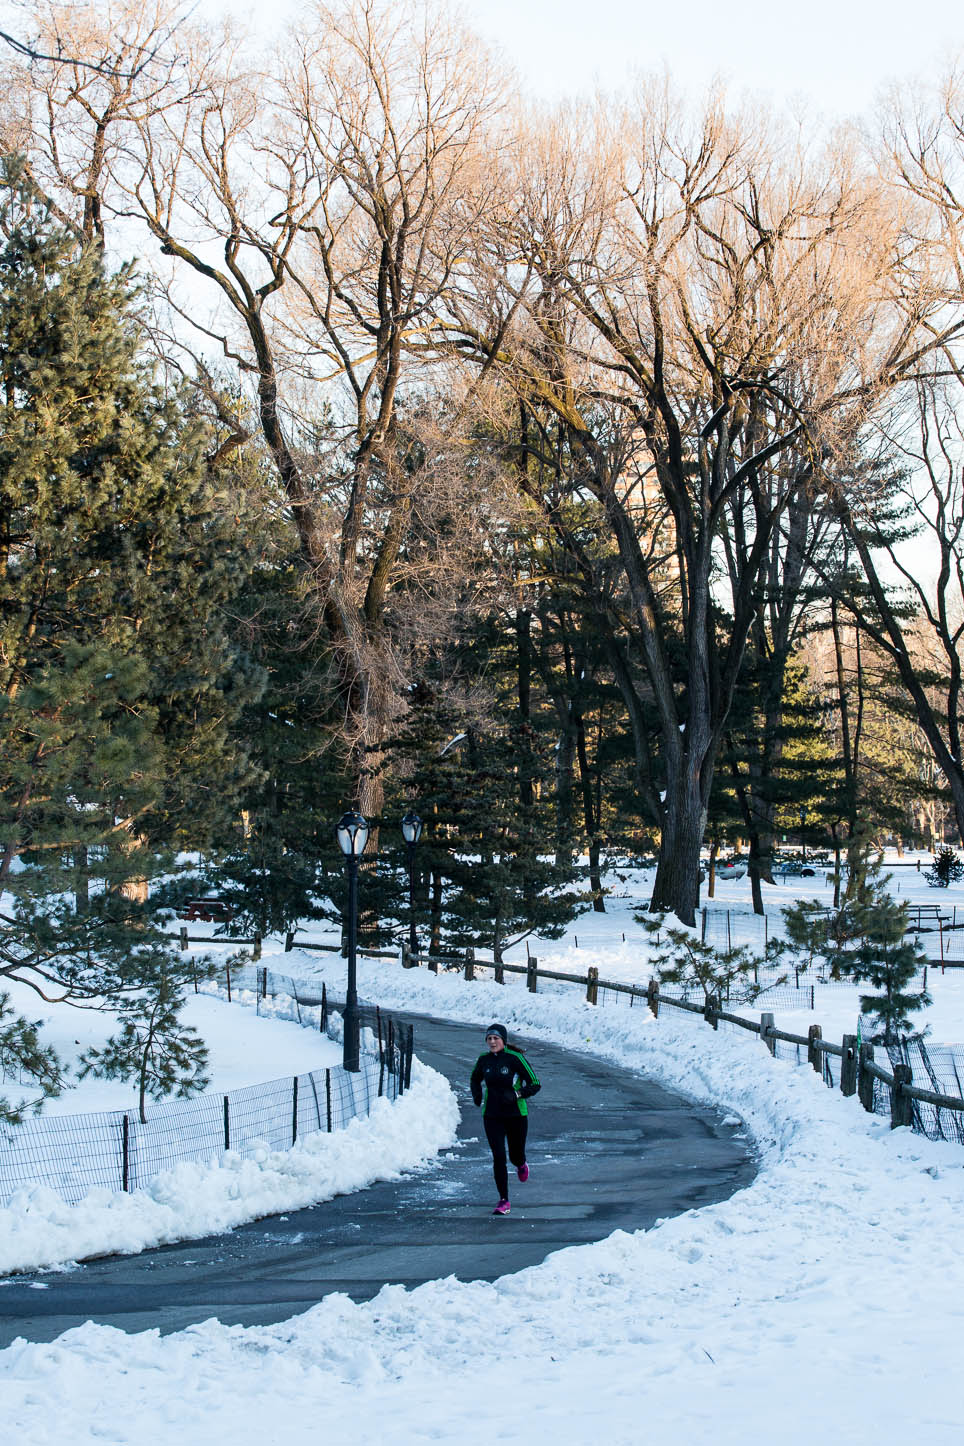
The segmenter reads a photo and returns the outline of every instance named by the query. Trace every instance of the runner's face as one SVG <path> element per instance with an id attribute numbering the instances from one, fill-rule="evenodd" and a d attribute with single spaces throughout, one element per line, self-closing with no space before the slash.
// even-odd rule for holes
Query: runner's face
<path id="1" fill-rule="evenodd" d="M 497 1053 L 505 1048 L 504 1043 L 500 1035 L 495 1034 L 486 1035 L 486 1042 L 491 1053 Z"/>

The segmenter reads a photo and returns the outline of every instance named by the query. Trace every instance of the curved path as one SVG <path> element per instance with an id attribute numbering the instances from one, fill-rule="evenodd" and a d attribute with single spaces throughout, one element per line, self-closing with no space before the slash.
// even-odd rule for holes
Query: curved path
<path id="1" fill-rule="evenodd" d="M 166 1333 L 215 1316 L 225 1324 L 268 1324 L 304 1311 L 334 1290 L 367 1300 L 387 1282 L 412 1286 L 441 1276 L 489 1280 L 539 1262 L 558 1248 L 602 1239 L 616 1229 L 635 1230 L 662 1218 L 723 1199 L 750 1182 L 756 1170 L 746 1139 L 717 1111 L 696 1105 L 626 1070 L 538 1041 L 522 1041 L 545 1087 L 532 1104 L 529 1157 L 533 1175 L 524 1187 L 510 1174 L 511 1216 L 495 1219 L 491 1159 L 466 1083 L 471 1066 L 483 1046 L 480 1029 L 410 1015 L 415 1020 L 417 1055 L 452 1080 L 462 1107 L 461 1146 L 408 1177 L 237 1228 L 229 1233 L 123 1257 L 102 1258 L 67 1274 L 21 1275 L 0 1283 L 0 1347 L 19 1336 L 43 1342 L 89 1319 L 130 1331 L 158 1328 Z"/>

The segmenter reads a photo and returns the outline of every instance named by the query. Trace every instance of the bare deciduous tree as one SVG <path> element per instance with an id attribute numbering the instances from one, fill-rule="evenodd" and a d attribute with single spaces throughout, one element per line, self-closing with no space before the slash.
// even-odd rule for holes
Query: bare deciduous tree
<path id="1" fill-rule="evenodd" d="M 104 212 L 114 213 L 118 227 L 143 222 L 171 266 L 165 300 L 182 338 L 190 324 L 200 351 L 215 349 L 253 385 L 260 426 L 286 496 L 307 571 L 341 674 L 344 734 L 352 759 L 360 806 L 376 815 L 380 808 L 378 747 L 401 703 L 405 663 L 393 650 L 389 602 L 419 510 L 438 476 L 448 476 L 459 408 L 450 408 L 447 441 L 439 434 L 443 409 L 424 406 L 435 314 L 487 190 L 483 130 L 499 96 L 482 51 L 455 21 L 415 4 L 393 7 L 357 0 L 338 8 L 319 3 L 290 34 L 279 57 L 256 61 L 236 35 L 180 20 L 175 42 L 164 45 L 160 32 L 178 13 L 155 0 L 127 0 L 106 14 L 56 9 L 57 41 L 98 67 L 33 66 L 25 77 L 35 101 L 27 154 L 42 186 L 86 237 L 102 234 Z M 151 59 L 139 72 L 131 62 L 142 53 Z"/>
<path id="2" fill-rule="evenodd" d="M 463 299 L 461 344 L 565 420 L 586 461 L 582 484 L 600 503 L 618 548 L 660 730 L 661 852 L 652 902 L 692 922 L 710 784 L 772 543 L 791 498 L 821 483 L 829 460 L 846 447 L 879 397 L 955 324 L 940 326 L 941 298 L 922 276 L 912 292 L 893 281 L 897 220 L 848 152 L 811 157 L 797 137 L 778 134 L 760 119 L 733 116 L 716 96 L 692 122 L 663 84 L 642 88 L 631 110 L 597 112 L 591 144 L 573 134 L 585 116 L 529 141 L 514 222 L 491 241 L 493 286 L 486 313 Z M 677 588 L 675 611 L 667 613 L 639 521 L 637 478 L 662 499 Z M 634 435 L 614 451 L 599 416 L 615 409 Z M 729 573 L 720 566 L 729 541 Z"/>

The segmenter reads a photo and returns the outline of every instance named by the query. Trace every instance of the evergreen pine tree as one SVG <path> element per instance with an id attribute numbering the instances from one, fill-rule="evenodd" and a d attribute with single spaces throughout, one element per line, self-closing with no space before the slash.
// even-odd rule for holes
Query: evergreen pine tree
<path id="1" fill-rule="evenodd" d="M 349 791 L 333 738 L 334 665 L 317 620 L 306 611 L 299 570 L 284 553 L 281 538 L 270 564 L 255 570 L 241 612 L 250 629 L 251 648 L 267 679 L 264 691 L 246 705 L 239 725 L 249 740 L 253 776 L 240 793 L 238 812 L 205 859 L 201 888 L 212 891 L 232 905 L 231 931 L 283 932 L 302 920 L 334 916 L 336 911 L 323 901 L 329 892 L 339 906 L 343 870 L 332 832 Z"/>
<path id="2" fill-rule="evenodd" d="M 153 976 L 140 993 L 122 1001 L 119 1008 L 120 1028 L 102 1047 L 88 1049 L 81 1057 L 80 1078 L 89 1075 L 110 1079 L 132 1079 L 137 1083 L 140 1121 L 146 1121 L 146 1098 L 161 1099 L 173 1094 L 182 1099 L 203 1091 L 209 1082 L 206 1072 L 209 1051 L 200 1035 L 180 1020 L 185 979 L 171 970 L 165 953 L 157 951 Z"/>
<path id="3" fill-rule="evenodd" d="M 22 1094 L 14 1101 L 0 1094 L 0 1122 L 19 1124 L 29 1111 L 38 1112 L 47 1098 L 59 1096 L 63 1080 L 63 1067 L 55 1049 L 40 1043 L 37 1023 L 13 1014 L 8 993 L 0 992 L 0 1082 L 14 1077 L 20 1085 L 27 1084 L 33 1098 Z"/>
<path id="4" fill-rule="evenodd" d="M 753 1003 L 765 988 L 778 987 L 786 982 L 785 976 L 774 978 L 771 971 L 782 961 L 785 947 L 782 941 L 770 940 L 763 956 L 754 955 L 746 946 L 719 948 L 703 941 L 692 931 L 676 926 L 667 926 L 665 914 L 636 913 L 635 918 L 647 930 L 651 940 L 649 962 L 660 982 L 676 986 L 687 1000 L 696 993 L 705 1005 L 715 998 L 721 1005 L 729 1002 L 742 1004 Z M 759 973 L 763 968 L 768 974 L 766 986 L 759 984 Z"/>
<path id="5" fill-rule="evenodd" d="M 554 939 L 588 902 L 575 886 L 576 866 L 555 856 L 552 814 L 540 795 L 551 798 L 551 746 L 515 719 L 486 716 L 459 705 L 455 699 L 425 688 L 414 697 L 407 727 L 400 732 L 394 754 L 408 762 L 406 806 L 415 806 L 426 828 L 415 855 L 421 876 L 428 881 L 428 920 L 433 948 L 484 947 L 500 958 L 504 949 L 533 932 Z M 401 918 L 407 913 L 402 849 L 396 844 L 395 906 Z"/>
<path id="6" fill-rule="evenodd" d="M 243 587 L 254 549 L 243 508 L 220 494 L 221 481 L 204 463 L 205 430 L 189 417 L 181 398 L 160 388 L 142 357 L 130 268 L 107 276 L 99 247 L 85 248 L 57 226 L 9 160 L 0 176 L 0 860 L 0 973 L 46 991 L 51 982 L 68 999 L 132 997 L 151 990 L 158 957 L 176 971 L 177 959 L 148 896 L 148 882 L 169 867 L 175 847 L 201 843 L 222 820 L 249 768 L 244 747 L 232 729 L 242 706 L 261 684 L 228 624 L 228 604 Z"/>
<path id="7" fill-rule="evenodd" d="M 925 872 L 925 876 L 930 886 L 946 888 L 953 882 L 959 881 L 964 875 L 964 863 L 953 849 L 947 846 L 941 846 L 938 850 L 933 863 Z"/>
<path id="8" fill-rule="evenodd" d="M 891 1045 L 914 1034 L 912 1015 L 931 1002 L 925 990 L 909 987 L 927 963 L 918 941 L 907 935 L 908 906 L 890 897 L 887 877 L 881 874 L 880 859 L 865 847 L 865 857 L 858 872 L 858 884 L 840 909 L 826 913 L 815 900 L 801 901 L 784 912 L 790 946 L 809 964 L 827 968 L 834 978 L 852 978 L 855 982 L 869 984 L 875 992 L 860 995 L 861 1010 L 875 1021 L 884 1043 Z"/>

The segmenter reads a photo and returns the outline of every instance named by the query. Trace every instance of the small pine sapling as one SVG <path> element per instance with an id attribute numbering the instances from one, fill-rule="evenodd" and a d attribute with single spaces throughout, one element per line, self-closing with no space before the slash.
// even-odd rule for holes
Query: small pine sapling
<path id="1" fill-rule="evenodd" d="M 910 987 L 927 962 L 918 942 L 907 936 L 908 907 L 891 897 L 878 860 L 869 860 L 858 891 L 836 912 L 828 914 L 813 902 L 803 902 L 784 911 L 789 945 L 806 964 L 826 970 L 833 979 L 847 978 L 870 985 L 877 992 L 860 995 L 861 1011 L 874 1021 L 884 1045 L 915 1036 L 911 1015 L 931 1002 L 925 990 Z"/>
<path id="2" fill-rule="evenodd" d="M 146 1123 L 146 1096 L 156 1100 L 172 1095 L 185 1098 L 204 1090 L 209 1082 L 207 1074 L 208 1050 L 204 1040 L 192 1027 L 183 1024 L 178 1015 L 184 1001 L 178 985 L 163 972 L 153 989 L 123 1001 L 118 1010 L 122 1021 L 120 1030 L 99 1049 L 89 1049 L 81 1058 L 80 1078 L 89 1075 L 110 1079 L 134 1079 L 138 1086 L 140 1121 Z"/>
<path id="3" fill-rule="evenodd" d="M 33 1098 L 22 1097 L 14 1102 L 0 1095 L 0 1122 L 19 1125 L 28 1113 L 39 1113 L 45 1099 L 60 1095 L 63 1081 L 63 1066 L 55 1050 L 40 1043 L 38 1032 L 39 1025 L 13 1013 L 8 993 L 0 993 L 0 1081 L 15 1079 L 21 1087 L 29 1081 L 32 1089 L 40 1092 Z"/>
<path id="4" fill-rule="evenodd" d="M 958 882 L 964 875 L 964 863 L 953 849 L 947 846 L 941 846 L 936 853 L 933 864 L 925 872 L 925 877 L 931 887 L 947 888 L 953 882 Z"/>
<path id="5" fill-rule="evenodd" d="M 666 914 L 639 917 L 651 938 L 650 961 L 661 984 L 677 985 L 685 996 L 702 994 L 704 1006 L 713 1000 L 743 1004 L 752 1003 L 764 990 L 786 982 L 786 976 L 774 979 L 770 976 L 781 960 L 784 947 L 781 941 L 770 941 L 763 956 L 753 955 L 745 945 L 721 949 L 702 941 L 692 932 L 682 927 L 666 927 Z M 768 971 L 765 985 L 759 982 L 760 969 Z"/>
<path id="6" fill-rule="evenodd" d="M 880 1031 L 884 1044 L 894 1044 L 918 1033 L 910 1016 L 931 1002 L 926 990 L 909 988 L 927 963 L 918 940 L 907 935 L 907 905 L 898 903 L 887 895 L 881 882 L 871 898 L 857 906 L 853 912 L 860 932 L 847 953 L 844 968 L 856 981 L 868 983 L 877 993 L 860 995 L 861 1011 L 872 1018 Z"/>

